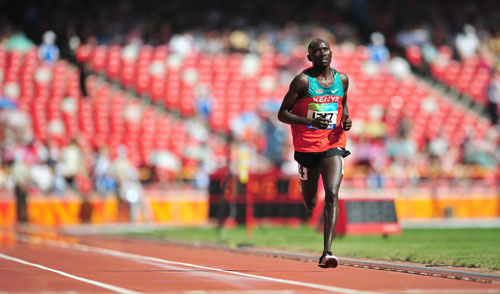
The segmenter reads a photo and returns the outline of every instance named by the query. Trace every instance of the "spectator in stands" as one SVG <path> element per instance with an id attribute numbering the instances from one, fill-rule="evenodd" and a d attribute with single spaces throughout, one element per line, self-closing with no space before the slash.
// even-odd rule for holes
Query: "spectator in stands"
<path id="1" fill-rule="evenodd" d="M 420 75 L 425 75 L 426 73 L 426 64 L 423 58 L 422 51 L 422 50 L 419 46 L 414 45 L 406 47 L 406 58 L 413 71 Z"/>
<path id="2" fill-rule="evenodd" d="M 462 145 L 463 153 L 463 163 L 473 165 L 480 165 L 486 167 L 498 167 L 498 162 L 496 161 L 497 151 L 497 144 L 498 134 L 496 130 L 490 129 L 487 133 L 484 139 L 477 138 L 473 137 L 473 131 L 471 130 L 467 131 L 468 136 L 464 141 Z"/>
<path id="3" fill-rule="evenodd" d="M 434 45 L 430 42 L 427 42 L 423 44 L 422 49 L 422 56 L 425 62 L 429 65 L 433 63 L 436 59 L 438 55 L 438 51 Z"/>
<path id="4" fill-rule="evenodd" d="M 50 167 L 55 168 L 60 159 L 60 149 L 56 142 L 53 140 L 48 140 L 48 142 L 46 143 L 44 148 L 46 153 L 46 157 L 43 157 L 43 161 L 44 159 Z"/>
<path id="5" fill-rule="evenodd" d="M 400 187 L 403 187 L 416 177 L 413 173 L 414 166 L 413 165 L 415 157 L 417 154 L 417 147 L 416 143 L 410 135 L 410 125 L 404 117 L 399 124 L 398 129 L 393 137 L 388 139 L 386 145 L 387 153 L 391 160 L 390 169 L 396 180 L 396 184 Z"/>
<path id="6" fill-rule="evenodd" d="M 17 27 L 16 27 L 13 35 L 11 35 L 7 43 L 7 49 L 11 50 L 11 51 L 16 50 L 23 51 L 21 52 L 26 52 L 31 49 L 34 45 L 34 44 L 24 33 L 21 28 Z"/>
<path id="7" fill-rule="evenodd" d="M 113 174 L 117 182 L 116 191 L 119 203 L 119 210 L 126 210 L 128 207 L 128 220 L 134 222 L 139 220 L 141 211 L 143 211 L 145 218 L 148 218 L 145 207 L 143 191 L 142 186 L 139 180 L 139 171 L 130 161 L 127 156 L 128 149 L 124 146 L 120 146 L 118 150 L 118 156 L 113 162 L 111 168 Z"/>
<path id="8" fill-rule="evenodd" d="M 284 29 L 278 32 L 275 47 L 278 51 L 280 53 L 287 55 L 291 54 L 293 49 L 299 42 L 298 38 L 299 34 L 299 28 L 296 23 L 289 22 L 284 28 Z"/>
<path id="9" fill-rule="evenodd" d="M 370 138 L 366 136 L 362 135 L 360 135 L 355 144 L 356 146 L 356 152 L 354 153 L 355 163 L 355 164 L 359 166 L 367 167 L 369 166 L 371 161 L 373 160 L 375 155 L 372 151 L 372 146 Z"/>
<path id="10" fill-rule="evenodd" d="M 56 34 L 52 31 L 48 30 L 50 31 L 46 31 L 43 35 L 43 43 L 39 45 L 38 51 L 38 55 L 40 60 L 45 62 L 49 64 L 52 64 L 56 62 L 59 58 L 59 50 L 55 43 L 56 39 Z"/>
<path id="11" fill-rule="evenodd" d="M 61 171 L 67 185 L 72 189 L 77 190 L 76 180 L 77 176 L 85 173 L 84 155 L 80 147 L 76 138 L 72 138 L 68 146 L 64 147 L 61 152 L 61 159 L 60 163 L 61 167 Z"/>
<path id="12" fill-rule="evenodd" d="M 216 54 L 222 52 L 224 48 L 223 43 L 220 36 L 220 32 L 216 30 L 209 30 L 204 37 L 199 38 L 198 42 L 198 46 L 200 50 L 200 52 L 208 54 Z"/>
<path id="13" fill-rule="evenodd" d="M 90 62 L 88 61 L 84 61 L 78 65 L 79 71 L 79 81 L 80 89 L 82 96 L 82 98 L 87 98 L 89 94 L 88 93 L 86 82 L 87 77 L 91 74 L 91 69 Z"/>
<path id="14" fill-rule="evenodd" d="M 438 56 L 438 52 L 435 46 L 430 42 L 425 42 L 421 47 L 415 46 L 411 46 L 407 47 L 407 58 L 413 71 L 418 74 L 425 77 L 430 77 L 431 73 L 431 69 L 430 68 Z"/>
<path id="15" fill-rule="evenodd" d="M 232 32 L 231 32 L 229 36 L 229 40 L 230 50 L 231 52 L 242 53 L 246 53 L 249 51 L 250 43 L 250 39 L 245 31 L 241 30 L 236 30 Z"/>
<path id="16" fill-rule="evenodd" d="M 60 156 L 61 151 L 57 143 L 53 140 L 49 140 L 46 144 L 39 144 L 38 154 L 40 162 L 45 162 L 50 169 L 52 176 L 52 191 L 57 195 L 64 195 L 64 191 L 66 186 L 66 182 L 62 174 L 62 167 L 60 163 Z"/>
<path id="17" fill-rule="evenodd" d="M 198 114 L 198 118 L 202 118 L 204 122 L 207 122 L 210 116 L 213 106 L 213 97 L 212 90 L 209 84 L 203 83 L 198 83 L 194 86 L 195 104 L 196 110 Z"/>
<path id="18" fill-rule="evenodd" d="M 496 129 L 490 128 L 486 133 L 479 146 L 478 150 L 482 152 L 488 157 L 488 161 L 485 162 L 484 166 L 491 168 L 498 168 L 499 161 L 497 161 L 498 149 L 498 140 L 500 135 Z"/>
<path id="19" fill-rule="evenodd" d="M 379 32 L 373 32 L 370 36 L 371 43 L 368 47 L 369 53 L 371 58 L 374 62 L 378 64 L 382 64 L 386 63 L 389 59 L 390 58 L 390 54 L 388 49 L 385 44 L 385 38 L 383 34 Z"/>
<path id="20" fill-rule="evenodd" d="M 209 186 L 210 182 L 210 175 L 215 171 L 216 167 L 216 163 L 214 159 L 214 155 L 212 149 L 208 144 L 208 140 L 204 141 L 199 141 L 191 142 L 186 148 L 183 155 L 185 159 L 191 160 L 195 159 L 197 162 L 197 166 L 195 169 L 192 182 L 194 187 L 202 190 L 206 190 Z"/>
<path id="21" fill-rule="evenodd" d="M 428 29 L 420 25 L 410 24 L 410 25 L 396 33 L 395 41 L 401 48 L 405 48 L 411 46 L 417 46 L 419 47 L 426 43 L 430 41 L 430 35 Z"/>
<path id="22" fill-rule="evenodd" d="M 0 189 L 4 189 L 3 190 L 7 189 L 11 190 L 10 170 L 10 167 L 2 161 L 1 157 L 0 159 Z"/>
<path id="23" fill-rule="evenodd" d="M 368 138 L 374 138 L 385 137 L 387 134 L 387 129 L 386 125 L 383 121 L 385 109 L 379 104 L 375 104 L 369 107 L 368 113 L 368 117 L 366 121 L 362 124 L 361 131 L 362 135 Z"/>
<path id="24" fill-rule="evenodd" d="M 494 67 L 489 86 L 488 84 L 487 95 L 488 99 L 487 104 L 487 111 L 492 124 L 496 125 L 499 124 L 499 115 L 498 111 L 500 98 L 500 72 Z"/>
<path id="25" fill-rule="evenodd" d="M 428 164 L 427 176 L 432 180 L 436 180 L 444 176 L 444 170 L 445 172 L 443 161 L 445 160 L 449 160 L 447 157 L 447 153 L 450 151 L 449 144 L 444 131 L 442 130 L 434 137 L 427 140 L 425 148 L 427 158 L 425 158 Z"/>
<path id="26" fill-rule="evenodd" d="M 88 93 L 86 83 L 86 78 L 90 75 L 92 71 L 90 61 L 90 53 L 95 47 L 97 42 L 95 37 L 90 37 L 87 43 L 81 46 L 74 50 L 75 54 L 75 57 L 79 71 L 79 82 L 81 93 L 83 98 L 88 98 Z M 73 44 L 69 46 L 75 46 L 80 43 L 81 40 L 73 38 Z"/>
<path id="27" fill-rule="evenodd" d="M 405 79 L 411 76 L 411 70 L 409 62 L 398 53 L 394 52 L 392 57 L 390 58 L 389 63 L 389 70 L 396 78 L 401 79 L 399 80 Z"/>
<path id="28" fill-rule="evenodd" d="M 491 52 L 497 56 L 500 56 L 500 29 L 496 28 L 492 30 L 490 39 L 487 42 L 488 48 Z"/>
<path id="29" fill-rule="evenodd" d="M 54 184 L 54 178 L 53 171 L 47 163 L 46 161 L 39 161 L 34 164 L 30 167 L 31 171 L 31 177 L 36 186 L 42 193 L 46 195 L 52 192 Z"/>
<path id="30" fill-rule="evenodd" d="M 73 63 L 77 62 L 76 54 L 77 48 L 81 45 L 81 41 L 79 37 L 73 24 L 68 24 L 64 31 L 64 33 L 59 36 L 60 41 L 57 43 L 60 54 L 59 55 L 61 59 L 67 60 Z"/>
<path id="31" fill-rule="evenodd" d="M 362 69 L 365 74 L 372 76 L 379 74 L 382 70 L 383 72 L 387 71 L 387 62 L 390 58 L 390 54 L 388 49 L 385 45 L 385 38 L 383 34 L 379 32 L 375 32 L 370 35 L 371 42 L 368 46 L 368 51 L 369 57 L 363 65 Z"/>
<path id="32" fill-rule="evenodd" d="M 459 55 L 462 60 L 475 56 L 479 47 L 480 42 L 478 36 L 477 36 L 475 27 L 467 23 L 463 28 L 463 32 L 458 33 L 455 39 L 455 44 L 458 51 Z"/>
<path id="33" fill-rule="evenodd" d="M 12 178 L 14 182 L 15 187 L 14 188 L 17 215 L 17 219 L 19 223 L 23 223 L 28 222 L 27 202 L 29 185 L 31 180 L 30 173 L 30 169 L 28 164 L 24 160 L 24 155 L 22 150 L 18 150 L 18 152 L 16 152 L 14 164 L 12 166 Z"/>
<path id="34" fill-rule="evenodd" d="M 284 128 L 279 122 L 275 114 L 279 109 L 279 104 L 277 104 L 272 101 L 267 101 L 267 103 L 264 103 L 260 109 L 259 112 L 261 120 L 261 127 L 264 135 L 266 139 L 265 145 L 264 154 L 271 162 L 276 170 L 280 170 L 282 165 L 285 161 L 285 154 L 283 154 L 287 132 Z"/>
<path id="35" fill-rule="evenodd" d="M 13 145 L 14 144 L 10 141 L 5 140 L 5 136 L 1 145 L 1 152 L 0 157 L 1 155 L 1 161 L 3 166 L 10 166 L 14 163 L 15 159 L 15 155 Z"/>
<path id="36" fill-rule="evenodd" d="M 112 174 L 111 164 L 111 160 L 109 156 L 109 149 L 105 146 L 101 146 L 96 153 L 96 155 L 94 163 L 92 176 L 96 190 L 101 196 L 106 196 L 115 191 L 116 187 L 116 181 Z"/>
<path id="37" fill-rule="evenodd" d="M 439 158 L 443 158 L 448 150 L 449 150 L 449 143 L 447 139 L 443 130 L 441 130 L 438 134 L 438 135 L 431 139 L 430 140 L 428 144 L 428 150 L 429 155 L 435 157 Z"/>
<path id="38" fill-rule="evenodd" d="M 171 52 L 180 55 L 180 56 L 184 56 L 192 52 L 193 46 L 193 36 L 190 34 L 186 32 L 183 33 L 174 35 L 170 40 L 168 45 Z"/>

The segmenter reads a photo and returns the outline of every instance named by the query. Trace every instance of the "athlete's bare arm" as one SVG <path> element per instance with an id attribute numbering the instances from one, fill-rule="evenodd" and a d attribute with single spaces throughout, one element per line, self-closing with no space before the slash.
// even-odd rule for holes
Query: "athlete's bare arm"
<path id="1" fill-rule="evenodd" d="M 342 117 L 342 121 L 343 129 L 346 131 L 350 130 L 352 126 L 352 121 L 349 117 L 349 112 L 348 108 L 347 103 L 348 96 L 347 93 L 349 86 L 349 80 L 347 75 L 343 73 L 340 73 L 340 76 L 343 87 L 344 93 L 344 97 L 342 101 L 343 110 Z"/>
<path id="2" fill-rule="evenodd" d="M 278 118 L 281 122 L 289 124 L 300 125 L 310 125 L 314 127 L 322 129 L 326 129 L 329 125 L 330 121 L 324 117 L 317 117 L 313 119 L 305 117 L 300 117 L 290 112 L 291 109 L 297 100 L 306 96 L 307 90 L 309 86 L 309 82 L 307 77 L 304 73 L 300 73 L 302 74 L 297 75 L 291 83 L 288 91 L 284 98 L 278 113 Z"/>

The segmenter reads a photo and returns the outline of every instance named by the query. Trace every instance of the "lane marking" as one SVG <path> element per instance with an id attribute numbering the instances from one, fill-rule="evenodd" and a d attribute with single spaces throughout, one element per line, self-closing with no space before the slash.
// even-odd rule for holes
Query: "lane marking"
<path id="1" fill-rule="evenodd" d="M 45 266 L 33 263 L 17 258 L 0 253 L 0 258 L 27 265 L 39 268 L 40 269 L 56 273 L 60 275 L 64 276 L 83 282 L 115 292 L 123 294 L 143 294 L 140 292 L 138 292 L 119 287 L 88 279 L 77 276 L 61 271 L 46 267 Z"/>
<path id="2" fill-rule="evenodd" d="M 143 260 L 151 261 L 164 264 L 177 265 L 194 268 L 240 276 L 268 281 L 285 284 L 311 288 L 320 290 L 340 293 L 345 294 L 381 294 L 380 292 L 364 291 L 325 285 L 282 279 L 243 273 L 234 271 L 230 271 L 222 269 L 203 266 L 194 264 L 172 261 L 164 259 L 130 253 L 109 249 L 103 248 L 80 244 L 73 244 L 60 241 L 45 240 L 37 237 L 25 236 L 28 238 L 28 242 L 39 242 L 59 247 L 75 249 L 86 252 L 93 252 L 124 258 Z"/>
<path id="3" fill-rule="evenodd" d="M 311 291 L 303 292 L 298 292 L 291 290 L 263 290 L 255 289 L 253 290 L 222 290 L 224 291 L 216 290 L 189 290 L 152 292 L 147 292 L 150 294 L 320 294 L 325 293 L 319 291 L 309 292 Z M 74 291 L 37 291 L 29 292 L 23 291 L 22 294 L 79 294 L 82 292 Z M 106 294 L 109 292 L 92 292 L 92 294 Z M 0 291 L 0 294 L 12 294 L 12 292 L 4 292 Z"/>
<path id="4" fill-rule="evenodd" d="M 500 289 L 406 289 L 404 290 L 389 290 L 385 292 L 388 294 L 449 294 L 500 294 Z"/>
<path id="5" fill-rule="evenodd" d="M 185 276 L 187 272 L 192 279 L 198 282 L 203 283 L 214 283 L 230 287 L 229 289 L 235 289 L 233 290 L 226 290 L 231 292 L 239 290 L 248 291 L 241 287 L 243 283 L 248 282 L 248 277 L 234 277 L 228 278 L 227 274 L 218 272 L 205 271 L 205 270 L 188 269 L 184 267 L 173 265 L 161 264 L 157 262 L 148 261 L 142 260 L 134 260 L 134 262 L 145 264 L 159 268 L 168 270 L 172 271 L 176 274 Z M 201 289 L 195 290 L 200 291 Z M 174 278 L 169 278 L 172 280 Z"/>

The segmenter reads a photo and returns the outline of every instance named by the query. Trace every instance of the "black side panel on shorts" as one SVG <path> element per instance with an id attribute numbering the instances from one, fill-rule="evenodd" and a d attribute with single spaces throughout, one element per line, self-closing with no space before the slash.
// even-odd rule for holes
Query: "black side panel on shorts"
<path id="1" fill-rule="evenodd" d="M 326 151 L 326 156 L 324 157 L 328 157 L 338 155 L 343 157 L 344 158 L 351 154 L 350 151 L 349 151 L 344 148 L 336 147 L 337 148 L 332 148 Z"/>
<path id="2" fill-rule="evenodd" d="M 295 151 L 294 155 L 294 159 L 302 166 L 310 169 L 318 167 L 321 157 L 321 153 L 313 152 L 299 152 Z"/>

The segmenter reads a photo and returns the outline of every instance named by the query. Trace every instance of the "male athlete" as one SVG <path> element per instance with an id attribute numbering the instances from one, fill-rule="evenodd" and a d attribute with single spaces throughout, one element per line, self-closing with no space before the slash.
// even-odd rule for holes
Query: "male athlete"
<path id="1" fill-rule="evenodd" d="M 306 208 L 311 210 L 317 205 L 317 191 L 320 174 L 323 180 L 325 193 L 324 222 L 324 249 L 317 265 L 323 268 L 334 268 L 338 266 L 338 258 L 331 253 L 331 245 L 338 216 L 338 194 L 343 175 L 343 158 L 351 153 L 345 149 L 346 143 L 345 131 L 349 131 L 352 125 L 347 106 L 347 93 L 349 81 L 347 76 L 330 67 L 332 55 L 328 42 L 318 37 L 309 43 L 307 59 L 312 62 L 312 67 L 305 70 L 295 77 L 291 83 L 288 91 L 283 100 L 278 116 L 280 121 L 291 125 L 295 153 L 294 157 L 299 165 L 299 172 L 302 197 Z"/>

